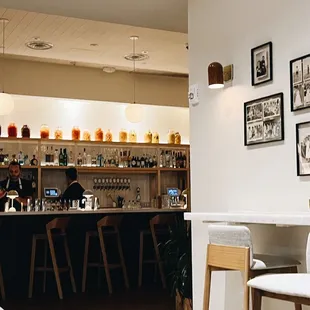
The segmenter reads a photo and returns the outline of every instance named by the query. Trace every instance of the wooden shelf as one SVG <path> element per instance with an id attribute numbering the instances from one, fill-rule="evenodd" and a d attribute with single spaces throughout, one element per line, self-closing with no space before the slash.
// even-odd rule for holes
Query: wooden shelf
<path id="1" fill-rule="evenodd" d="M 40 167 L 36 166 L 32 166 L 28 165 L 26 166 L 22 165 L 22 167 L 21 165 L 22 169 L 37 169 Z M 0 169 L 8 169 L 8 166 L 6 166 L 0 165 Z"/>
<path id="2" fill-rule="evenodd" d="M 164 172 L 188 172 L 189 170 L 189 168 L 158 168 L 159 171 Z"/>
<path id="3" fill-rule="evenodd" d="M 53 144 L 57 145 L 74 144 L 78 146 L 81 145 L 81 146 L 88 145 L 111 147 L 111 148 L 116 147 L 127 147 L 146 148 L 144 147 L 150 148 L 177 149 L 185 149 L 189 148 L 189 144 L 179 144 L 181 145 L 173 144 L 161 143 L 157 144 L 143 143 L 125 143 L 117 142 L 91 141 L 87 141 L 79 140 L 81 141 L 65 140 L 46 139 L 34 138 L 16 138 L 0 137 L 0 142 L 13 143 L 24 143 L 22 142 L 29 143 Z"/>

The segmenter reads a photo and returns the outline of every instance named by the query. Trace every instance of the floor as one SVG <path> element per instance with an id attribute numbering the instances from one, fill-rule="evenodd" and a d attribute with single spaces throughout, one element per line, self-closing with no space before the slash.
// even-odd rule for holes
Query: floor
<path id="1" fill-rule="evenodd" d="M 155 290 L 144 291 L 138 290 L 136 291 L 132 291 L 125 293 L 116 293 L 111 296 L 103 295 L 85 294 L 81 294 L 66 296 L 62 302 L 54 297 L 38 297 L 31 300 L 19 300 L 11 301 L 11 300 L 1 304 L 4 310 L 84 310 L 110 310 L 114 309 L 121 310 L 158 310 L 156 309 L 165 310 L 175 310 L 174 299 L 169 296 L 168 292 L 164 292 L 161 290 L 153 291 Z"/>

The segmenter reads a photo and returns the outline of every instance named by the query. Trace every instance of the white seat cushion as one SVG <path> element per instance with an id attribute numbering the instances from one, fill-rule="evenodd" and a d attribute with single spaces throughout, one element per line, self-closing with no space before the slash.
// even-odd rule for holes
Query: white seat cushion
<path id="1" fill-rule="evenodd" d="M 258 254 L 254 254 L 253 259 L 253 265 L 250 270 L 261 270 L 279 268 L 291 267 L 300 265 L 300 262 L 291 258 L 287 257 L 278 256 L 266 255 Z"/>
<path id="2" fill-rule="evenodd" d="M 290 296 L 302 297 L 306 298 L 310 298 L 310 274 L 270 274 L 256 277 L 248 281 L 248 286 L 253 288 L 272 293 L 280 294 Z"/>

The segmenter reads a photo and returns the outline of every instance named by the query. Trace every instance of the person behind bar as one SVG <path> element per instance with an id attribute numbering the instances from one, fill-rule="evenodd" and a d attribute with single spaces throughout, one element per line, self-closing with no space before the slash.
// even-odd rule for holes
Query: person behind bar
<path id="1" fill-rule="evenodd" d="M 67 184 L 68 186 L 62 196 L 62 202 L 67 202 L 70 200 L 79 200 L 81 201 L 83 197 L 83 193 L 85 190 L 77 180 L 78 176 L 78 174 L 76 168 L 72 167 L 70 167 L 65 171 Z"/>
<path id="2" fill-rule="evenodd" d="M 14 190 L 18 192 L 19 196 L 14 201 L 14 207 L 17 211 L 21 211 L 21 202 L 25 207 L 27 204 L 27 200 L 32 199 L 33 193 L 32 185 L 31 181 L 21 178 L 21 165 L 17 162 L 13 161 L 9 164 L 8 171 L 8 177 L 4 180 L 0 181 L 0 211 L 4 211 L 4 207 L 5 203 L 8 199 L 7 194 L 10 190 Z"/>

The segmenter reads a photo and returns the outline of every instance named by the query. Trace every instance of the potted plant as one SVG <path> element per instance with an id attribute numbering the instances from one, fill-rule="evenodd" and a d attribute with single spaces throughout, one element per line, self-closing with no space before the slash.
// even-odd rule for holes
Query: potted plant
<path id="1" fill-rule="evenodd" d="M 192 309 L 192 263 L 191 240 L 191 229 L 189 224 L 182 218 L 177 218 L 174 226 L 170 227 L 170 235 L 169 239 L 165 244 L 161 245 L 162 258 L 164 262 L 167 276 L 167 280 L 171 293 L 176 299 L 176 310 L 188 310 Z"/>

